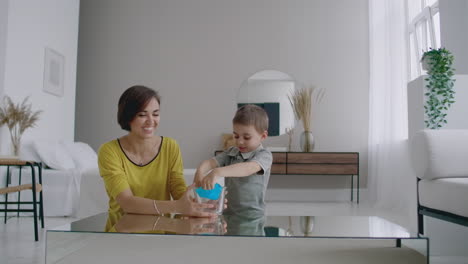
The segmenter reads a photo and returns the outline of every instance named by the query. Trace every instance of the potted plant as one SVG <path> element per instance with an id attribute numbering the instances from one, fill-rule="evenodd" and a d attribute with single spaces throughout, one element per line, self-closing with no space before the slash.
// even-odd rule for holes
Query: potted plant
<path id="1" fill-rule="evenodd" d="M 452 66 L 454 58 L 451 52 L 443 47 L 438 49 L 431 49 L 423 54 L 421 61 L 423 67 L 427 72 L 428 77 L 425 78 L 427 91 L 425 94 L 426 98 L 425 106 L 424 106 L 426 117 L 427 117 L 425 121 L 426 128 L 433 129 L 441 128 L 447 122 L 446 118 L 449 107 L 455 102 L 454 97 L 455 93 L 453 89 L 455 80 L 452 78 L 454 74 L 454 70 Z"/>
<path id="2" fill-rule="evenodd" d="M 18 156 L 21 140 L 22 135 L 27 128 L 33 127 L 38 119 L 39 115 L 42 111 L 37 111 L 33 112 L 31 109 L 32 105 L 27 103 L 29 97 L 26 97 L 21 104 L 15 104 L 9 96 L 4 96 L 4 106 L 0 106 L 0 126 L 5 124 L 8 126 L 13 147 L 13 152 L 14 156 Z"/>

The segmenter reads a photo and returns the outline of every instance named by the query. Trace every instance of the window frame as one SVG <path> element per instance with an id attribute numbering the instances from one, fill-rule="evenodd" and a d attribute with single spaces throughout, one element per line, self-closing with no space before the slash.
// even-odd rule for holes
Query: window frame
<path id="1" fill-rule="evenodd" d="M 439 2 L 437 1 L 431 5 L 427 5 L 425 0 L 421 0 L 421 11 L 409 22 L 408 27 L 408 40 L 409 66 L 410 64 L 408 75 L 409 73 L 409 79 L 413 79 L 413 70 L 412 63 L 415 63 L 416 67 L 416 78 L 422 75 L 422 66 L 420 60 L 423 54 L 423 50 L 428 51 L 429 47 L 434 48 L 439 48 L 437 42 L 434 21 L 433 17 L 439 13 Z M 412 57 L 410 49 L 414 49 L 414 54 Z M 411 46 L 411 39 L 413 42 L 412 48 Z M 422 47 L 419 47 L 420 43 L 422 44 Z M 409 8 L 408 3 L 407 6 Z"/>

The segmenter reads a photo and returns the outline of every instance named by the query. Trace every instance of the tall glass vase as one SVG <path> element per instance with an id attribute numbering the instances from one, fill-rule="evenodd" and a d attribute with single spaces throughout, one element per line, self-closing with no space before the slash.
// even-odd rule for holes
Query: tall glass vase
<path id="1" fill-rule="evenodd" d="M 300 142 L 301 150 L 304 152 L 312 152 L 314 148 L 315 142 L 312 132 L 308 131 L 305 131 L 301 133 L 300 138 Z"/>
<path id="2" fill-rule="evenodd" d="M 12 151 L 13 156 L 19 157 L 20 153 L 21 138 L 19 137 L 12 137 Z"/>

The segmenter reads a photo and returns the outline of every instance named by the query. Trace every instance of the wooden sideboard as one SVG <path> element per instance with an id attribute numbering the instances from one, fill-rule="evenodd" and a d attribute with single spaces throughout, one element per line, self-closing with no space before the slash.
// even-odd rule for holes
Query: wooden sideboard
<path id="1" fill-rule="evenodd" d="M 271 170 L 271 174 L 288 175 L 346 175 L 351 177 L 351 201 L 354 201 L 354 175 L 357 179 L 356 190 L 356 202 L 359 203 L 359 152 L 272 152 L 273 156 L 273 162 Z M 215 154 L 216 154 L 222 151 L 216 151 Z"/>

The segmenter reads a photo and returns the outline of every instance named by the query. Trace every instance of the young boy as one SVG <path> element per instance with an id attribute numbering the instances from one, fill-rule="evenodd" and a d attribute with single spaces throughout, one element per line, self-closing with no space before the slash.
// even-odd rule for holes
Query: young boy
<path id="1" fill-rule="evenodd" d="M 206 189 L 213 189 L 218 178 L 225 177 L 225 185 L 227 188 L 227 205 L 226 214 L 238 214 L 243 212 L 254 213 L 264 213 L 265 204 L 264 199 L 267 185 L 269 180 L 272 161 L 272 153 L 264 148 L 261 143 L 268 135 L 268 116 L 264 109 L 255 105 L 245 105 L 238 109 L 233 119 L 233 133 L 236 146 L 230 148 L 213 158 L 203 161 L 196 170 L 194 181 L 196 185 Z"/>

